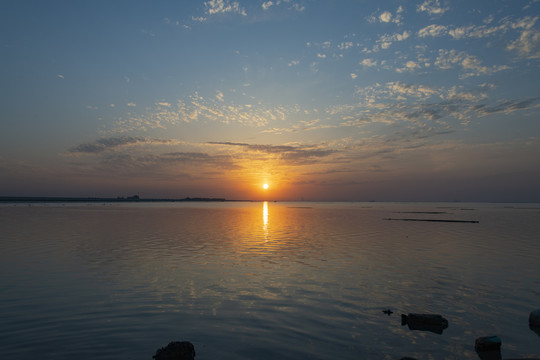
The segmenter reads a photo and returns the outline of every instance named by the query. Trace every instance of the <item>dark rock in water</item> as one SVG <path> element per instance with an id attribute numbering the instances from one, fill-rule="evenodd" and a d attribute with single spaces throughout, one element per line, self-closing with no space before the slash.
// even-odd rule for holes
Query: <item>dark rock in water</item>
<path id="1" fill-rule="evenodd" d="M 152 359 L 161 360 L 194 360 L 196 354 L 195 349 L 192 343 L 188 341 L 183 341 L 179 342 L 170 342 L 166 347 L 158 349 Z"/>
<path id="2" fill-rule="evenodd" d="M 389 316 L 394 313 L 393 312 L 391 309 L 386 309 L 382 311 L 383 313 L 388 315 Z"/>
<path id="3" fill-rule="evenodd" d="M 540 309 L 538 309 L 536 310 L 531 312 L 529 318 L 529 325 L 532 327 L 540 327 Z"/>
<path id="4" fill-rule="evenodd" d="M 502 342 L 498 336 L 488 336 L 484 337 L 480 337 L 476 339 L 475 344 L 475 349 L 478 355 L 481 360 L 500 360 L 502 359 L 500 350 Z"/>
<path id="5" fill-rule="evenodd" d="M 501 339 L 497 336 L 488 336 L 484 337 L 480 337 L 476 339 L 475 344 L 475 351 L 479 351 L 500 350 L 502 344 Z"/>
<path id="6" fill-rule="evenodd" d="M 420 314 L 410 313 L 407 315 L 401 314 L 402 321 L 402 325 L 408 325 L 409 329 L 412 330 L 428 331 L 439 334 L 442 334 L 444 329 L 448 328 L 448 321 L 440 315 L 436 314 Z"/>
<path id="7" fill-rule="evenodd" d="M 404 357 L 399 360 L 418 360 L 415 358 L 408 357 Z"/>

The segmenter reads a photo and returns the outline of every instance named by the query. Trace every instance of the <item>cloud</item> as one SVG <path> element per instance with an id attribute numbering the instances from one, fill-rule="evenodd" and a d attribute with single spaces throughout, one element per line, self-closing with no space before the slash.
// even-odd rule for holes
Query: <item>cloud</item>
<path id="1" fill-rule="evenodd" d="M 523 110 L 531 108 L 536 108 L 540 107 L 540 97 L 535 97 L 522 100 L 510 100 L 502 101 L 498 104 L 491 106 L 485 104 L 476 106 L 475 109 L 481 116 L 491 115 L 497 113 L 503 113 L 508 114 L 516 111 Z"/>
<path id="2" fill-rule="evenodd" d="M 248 16 L 247 15 L 246 11 L 240 6 L 239 2 L 235 1 L 230 2 L 229 0 L 210 0 L 203 3 L 206 9 L 206 13 L 209 15 L 223 14 L 228 13 L 239 14 L 244 16 Z"/>
<path id="3" fill-rule="evenodd" d="M 217 90 L 216 93 L 216 99 L 221 102 L 224 102 L 224 95 L 221 91 Z"/>
<path id="4" fill-rule="evenodd" d="M 406 62 L 404 67 L 394 69 L 399 73 L 410 72 L 412 72 L 417 69 L 421 68 L 421 67 L 417 62 L 410 60 Z"/>
<path id="5" fill-rule="evenodd" d="M 293 5 L 293 9 L 299 12 L 303 12 L 305 10 L 305 6 L 298 4 L 299 3 L 294 3 Z"/>
<path id="6" fill-rule="evenodd" d="M 344 51 L 342 50 L 347 50 L 353 48 L 354 46 L 353 42 L 349 41 L 347 42 L 342 42 L 342 43 L 338 45 L 338 49 Z"/>
<path id="7" fill-rule="evenodd" d="M 490 25 L 493 20 L 492 18 L 483 25 L 474 25 L 455 27 L 433 24 L 427 26 L 418 30 L 417 35 L 419 38 L 449 36 L 455 40 L 468 39 L 482 39 L 500 35 L 504 35 L 512 31 L 519 31 L 519 37 L 508 44 L 506 48 L 509 51 L 515 51 L 521 56 L 528 58 L 536 58 L 540 57 L 540 33 L 533 28 L 539 17 L 533 17 L 528 16 L 513 20 L 507 17 L 501 20 L 498 25 Z"/>
<path id="8" fill-rule="evenodd" d="M 334 107 L 325 111 L 334 118 L 341 117 L 340 126 L 348 126 L 365 127 L 374 123 L 391 125 L 402 124 L 412 129 L 417 129 L 418 134 L 442 134 L 452 130 L 452 124 L 458 122 L 462 125 L 467 125 L 473 116 L 482 116 L 492 113 L 505 111 L 509 112 L 530 107 L 536 107 L 538 103 L 537 99 L 524 100 L 494 105 L 489 105 L 487 92 L 494 87 L 488 84 L 483 84 L 468 90 L 455 86 L 448 88 L 441 87 L 437 88 L 420 84 L 409 84 L 401 82 L 389 82 L 384 84 L 376 84 L 371 86 L 359 87 L 356 94 L 360 100 L 358 104 L 351 106 Z M 433 128 L 427 133 L 426 128 Z"/>
<path id="9" fill-rule="evenodd" d="M 377 41 L 377 42 L 380 46 L 383 49 L 387 49 L 391 46 L 394 41 L 403 41 L 409 38 L 410 36 L 410 32 L 406 31 L 402 32 L 404 33 L 397 33 L 389 35 L 387 34 L 380 36 L 380 37 Z"/>
<path id="10" fill-rule="evenodd" d="M 298 60 L 293 60 L 289 62 L 288 65 L 290 67 L 298 65 L 301 62 Z"/>
<path id="11" fill-rule="evenodd" d="M 290 4 L 290 5 L 289 9 L 296 10 L 294 11 L 302 12 L 305 10 L 305 6 L 291 0 L 277 0 L 275 1 L 264 1 L 261 6 L 265 11 L 269 10 L 272 6 L 276 6 L 275 7 L 279 6 L 283 4 Z"/>
<path id="12" fill-rule="evenodd" d="M 377 61 L 370 58 L 365 58 L 367 59 L 364 59 L 359 63 L 365 67 L 372 67 L 377 66 Z"/>
<path id="13" fill-rule="evenodd" d="M 464 78 L 472 76 L 489 75 L 501 71 L 509 69 L 510 67 L 506 65 L 494 65 L 490 67 L 482 65 L 482 62 L 477 57 L 470 55 L 465 52 L 461 52 L 454 50 L 448 50 L 440 49 L 437 59 L 435 61 L 434 65 L 443 70 L 450 69 L 456 66 L 460 68 L 466 72 L 459 77 Z"/>
<path id="14" fill-rule="evenodd" d="M 422 3 L 423 4 L 417 5 L 417 12 L 426 12 L 430 15 L 440 15 L 445 13 L 445 12 L 449 10 L 449 7 L 441 7 L 439 0 L 427 0 Z"/>
<path id="15" fill-rule="evenodd" d="M 448 30 L 447 26 L 431 24 L 421 29 L 417 32 L 417 35 L 422 38 L 429 36 L 433 37 L 437 37 L 448 33 L 447 28 Z"/>
<path id="16" fill-rule="evenodd" d="M 122 137 L 112 137 L 99 139 L 93 142 L 80 144 L 69 149 L 69 153 L 79 153 L 96 154 L 120 148 L 131 145 L 150 144 L 174 144 L 178 142 L 171 140 L 156 139 L 141 137 L 124 136 Z"/>
<path id="17" fill-rule="evenodd" d="M 265 154 L 276 155 L 281 159 L 285 160 L 291 163 L 300 164 L 309 164 L 313 163 L 314 158 L 323 158 L 335 153 L 337 151 L 330 149 L 324 149 L 317 146 L 313 146 L 303 145 L 299 146 L 283 145 L 266 145 L 242 143 L 230 142 L 208 142 L 208 144 L 215 145 L 222 145 L 234 147 L 241 147 L 245 150 L 252 152 L 265 153 Z"/>
<path id="18" fill-rule="evenodd" d="M 540 58 L 540 32 L 535 30 L 523 30 L 519 38 L 513 41 L 507 46 L 507 50 L 511 51 L 515 51 L 521 56 L 530 59 L 536 59 Z"/>
<path id="19" fill-rule="evenodd" d="M 57 77 L 61 79 L 64 79 L 64 75 L 60 74 L 58 74 Z"/>
<path id="20" fill-rule="evenodd" d="M 389 95 L 393 97 L 397 94 L 401 96 L 410 96 L 418 98 L 426 98 L 438 94 L 439 90 L 434 89 L 428 86 L 423 85 L 407 84 L 400 82 L 390 82 L 386 84 L 389 91 Z"/>
<path id="21" fill-rule="evenodd" d="M 129 115 L 117 119 L 111 132 L 124 133 L 131 131 L 144 131 L 157 128 L 164 129 L 184 123 L 204 121 L 213 121 L 228 124 L 238 124 L 253 127 L 267 126 L 270 122 L 285 120 L 289 114 L 295 114 L 300 110 L 295 106 L 268 106 L 261 102 L 253 104 L 253 99 L 249 98 L 242 104 L 226 101 L 226 95 L 217 90 L 216 95 L 205 98 L 196 93 L 192 95 L 190 99 L 182 99 L 174 103 L 163 101 L 155 103 L 153 107 L 143 109 L 139 112 L 131 111 Z"/>
<path id="22" fill-rule="evenodd" d="M 389 11 L 385 11 L 379 15 L 379 19 L 382 23 L 383 22 L 387 23 L 391 21 L 392 15 Z"/>
<path id="23" fill-rule="evenodd" d="M 265 3 L 264 1 L 262 5 L 261 5 L 264 10 L 268 10 L 270 7 L 274 5 L 273 1 L 266 1 Z"/>
<path id="24" fill-rule="evenodd" d="M 373 16 L 368 17 L 368 22 L 373 23 L 378 22 L 376 21 L 383 23 L 392 23 L 400 25 L 402 20 L 402 14 L 404 10 L 403 6 L 399 6 L 396 10 L 395 15 L 391 12 L 386 10 L 381 13 L 377 16 L 371 15 Z"/>

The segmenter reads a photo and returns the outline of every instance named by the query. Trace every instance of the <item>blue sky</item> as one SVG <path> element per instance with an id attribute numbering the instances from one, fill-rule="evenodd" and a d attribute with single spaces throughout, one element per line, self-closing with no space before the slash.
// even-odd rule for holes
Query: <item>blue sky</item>
<path id="1" fill-rule="evenodd" d="M 136 193 L 144 197 L 216 196 L 230 198 L 332 200 L 385 200 L 540 201 L 540 1 L 495 1 L 303 1 L 289 0 L 261 1 L 6 1 L 0 4 L 1 93 L 0 102 L 0 195 L 93 196 L 124 196 Z M 261 184 L 268 183 L 271 187 L 263 192 Z"/>

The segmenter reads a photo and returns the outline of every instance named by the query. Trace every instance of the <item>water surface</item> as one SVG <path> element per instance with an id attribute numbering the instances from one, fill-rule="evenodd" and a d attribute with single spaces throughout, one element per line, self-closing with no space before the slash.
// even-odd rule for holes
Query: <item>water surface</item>
<path id="1" fill-rule="evenodd" d="M 0 352 L 3 358 L 33 359 L 37 353 L 43 359 L 151 359 L 156 349 L 174 340 L 190 340 L 195 346 L 198 359 L 396 359 L 409 355 L 421 359 L 478 359 L 473 343 L 478 336 L 497 335 L 503 340 L 502 357 L 540 357 L 540 336 L 528 327 L 528 313 L 540 307 L 540 205 L 433 203 L 225 203 L 47 204 L 0 205 L 1 252 L 0 257 Z M 441 313 L 451 324 L 442 334 L 408 329 L 399 322 L 401 312 Z M 476 220 L 480 223 L 458 223 L 390 221 L 386 218 Z M 395 312 L 389 316 L 381 312 L 388 308 Z"/>

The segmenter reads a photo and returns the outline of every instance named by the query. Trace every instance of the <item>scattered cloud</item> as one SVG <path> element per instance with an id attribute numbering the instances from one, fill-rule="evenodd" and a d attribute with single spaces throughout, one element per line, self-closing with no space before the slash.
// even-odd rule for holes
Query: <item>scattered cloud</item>
<path id="1" fill-rule="evenodd" d="M 379 19 L 382 23 L 383 22 L 387 23 L 391 21 L 392 15 L 389 11 L 385 11 L 379 15 Z"/>
<path id="2" fill-rule="evenodd" d="M 209 0 L 204 3 L 205 8 L 208 15 L 212 15 L 229 13 L 238 14 L 245 16 L 247 16 L 246 10 L 240 6 L 239 2 L 235 1 L 230 2 L 229 0 Z"/>
<path id="3" fill-rule="evenodd" d="M 401 25 L 402 21 L 402 13 L 404 12 L 404 8 L 400 5 L 396 10 L 394 14 L 390 11 L 386 10 L 376 16 L 375 15 L 371 15 L 367 20 L 371 23 L 379 22 L 384 23 L 393 23 L 399 25 Z"/>
<path id="4" fill-rule="evenodd" d="M 422 67 L 416 62 L 411 60 L 410 60 L 406 62 L 404 67 L 394 69 L 399 73 L 410 72 L 416 71 L 414 70 L 418 69 Z"/>
<path id="5" fill-rule="evenodd" d="M 443 70 L 450 69 L 457 66 L 464 72 L 460 77 L 465 78 L 473 76 L 488 75 L 501 71 L 509 69 L 510 67 L 506 65 L 494 65 L 490 67 L 482 64 L 481 60 L 474 56 L 468 54 L 462 51 L 440 49 L 438 56 L 434 63 L 435 66 Z"/>
<path id="6" fill-rule="evenodd" d="M 377 66 L 377 61 L 370 58 L 365 58 L 367 59 L 364 59 L 359 63 L 365 67 L 373 67 Z"/>
<path id="7" fill-rule="evenodd" d="M 270 7 L 274 5 L 273 1 L 266 1 L 265 3 L 264 1 L 262 5 L 261 5 L 264 10 L 268 10 Z"/>
<path id="8" fill-rule="evenodd" d="M 250 127 L 260 127 L 268 125 L 271 121 L 284 121 L 288 115 L 298 113 L 298 108 L 294 106 L 268 106 L 260 102 L 253 104 L 254 99 L 248 99 L 242 104 L 237 104 L 226 100 L 225 94 L 218 90 L 215 96 L 205 98 L 196 93 L 187 100 L 183 99 L 173 103 L 162 101 L 155 103 L 153 107 L 143 109 L 137 113 L 131 111 L 129 115 L 117 119 L 112 132 L 121 133 L 132 131 L 146 131 L 150 129 L 163 129 L 180 124 L 203 121 L 212 121 L 227 124 L 238 124 Z"/>
<path id="9" fill-rule="evenodd" d="M 301 62 L 298 60 L 293 60 L 289 62 L 288 65 L 290 67 L 298 65 Z"/>
<path id="10" fill-rule="evenodd" d="M 522 31 L 520 37 L 507 45 L 507 50 L 511 51 L 515 51 L 521 56 L 530 59 L 540 59 L 540 31 L 527 29 Z"/>
<path id="11" fill-rule="evenodd" d="M 393 42 L 398 41 L 403 41 L 409 38 L 410 36 L 410 32 L 406 31 L 402 32 L 404 33 L 397 33 L 389 35 L 387 34 L 380 36 L 378 40 L 377 41 L 377 45 L 381 47 L 383 49 L 387 49 L 391 46 Z"/>
<path id="12" fill-rule="evenodd" d="M 445 13 L 445 12 L 449 10 L 449 7 L 442 7 L 440 4 L 439 0 L 427 0 L 422 3 L 423 4 L 417 5 L 417 12 L 426 12 L 430 15 L 441 15 Z"/>
<path id="13" fill-rule="evenodd" d="M 300 12 L 302 12 L 305 10 L 305 6 L 297 2 L 295 2 L 291 0 L 278 0 L 274 1 L 264 1 L 261 5 L 261 6 L 265 11 L 269 10 L 273 6 L 277 7 L 281 5 L 288 4 L 290 9 Z"/>
<path id="14" fill-rule="evenodd" d="M 429 36 L 433 37 L 437 37 L 442 35 L 448 33 L 448 28 L 446 27 L 448 26 L 431 24 L 421 29 L 417 32 L 417 35 L 422 38 Z"/>

